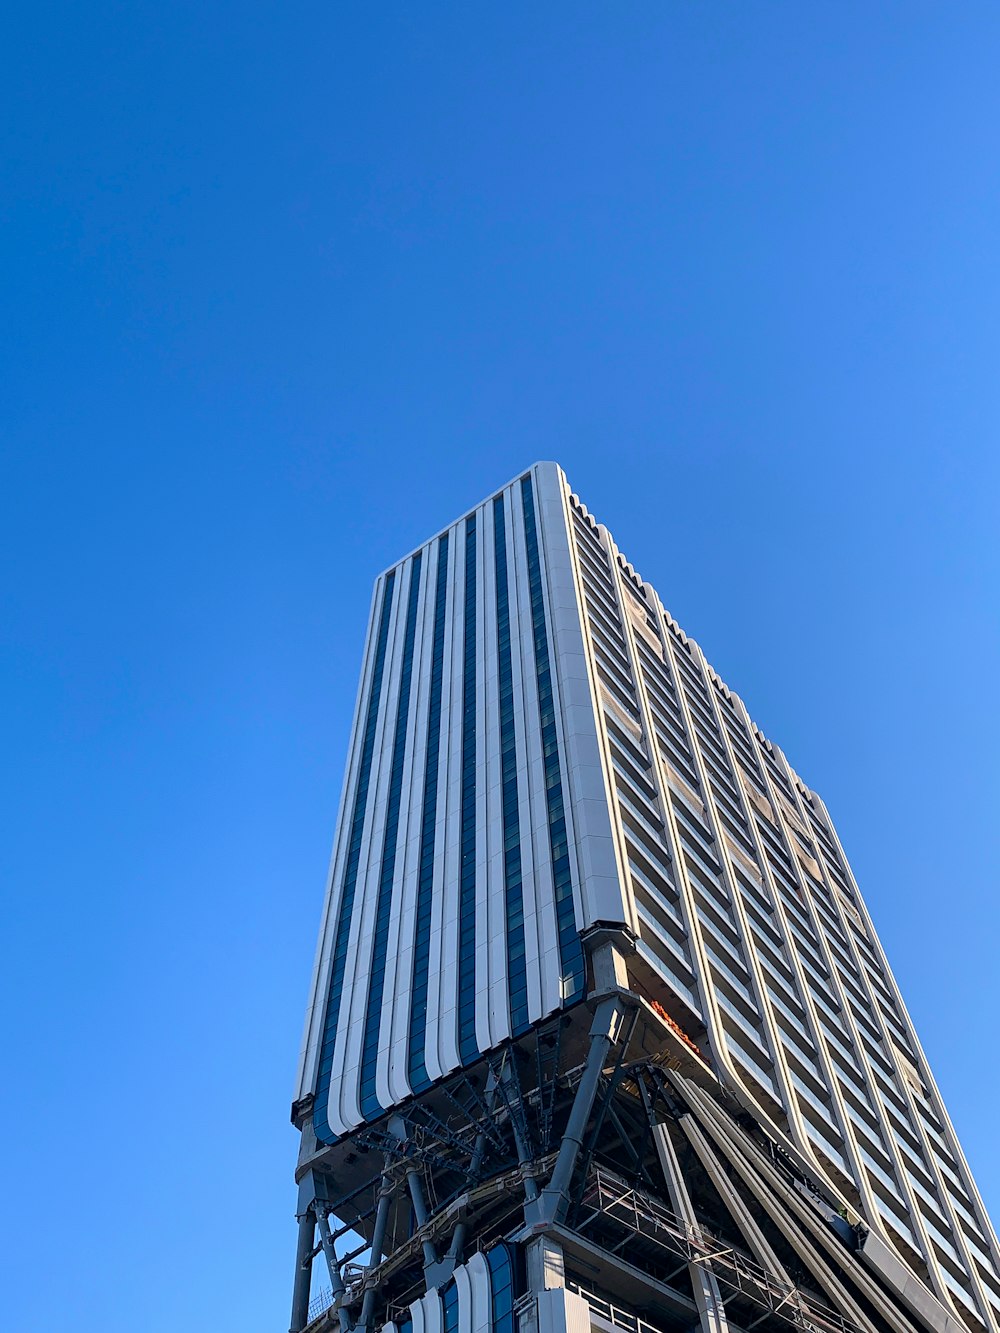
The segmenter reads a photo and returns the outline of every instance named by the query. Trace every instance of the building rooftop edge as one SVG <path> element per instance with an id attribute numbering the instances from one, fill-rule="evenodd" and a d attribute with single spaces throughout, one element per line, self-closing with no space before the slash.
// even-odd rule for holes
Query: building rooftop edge
<path id="1" fill-rule="evenodd" d="M 527 475 L 553 468 L 565 480 L 573 498 L 598 526 L 605 527 L 593 514 L 570 484 L 562 466 L 552 459 L 539 459 L 518 470 L 509 480 L 490 490 L 488 494 L 384 568 L 375 577 L 375 584 L 463 521 L 483 505 Z M 612 534 L 615 549 L 627 572 L 638 584 L 649 588 L 660 603 L 665 615 L 685 638 L 693 643 L 701 655 L 709 672 L 723 688 L 746 705 L 740 694 L 729 686 L 707 657 L 699 642 L 686 632 L 666 608 L 655 586 L 639 573 L 618 546 Z M 789 761 L 783 749 L 768 738 L 747 709 L 747 713 L 752 726 L 764 744 L 780 753 L 792 776 L 802 791 L 814 799 L 821 799 L 816 791 L 809 786 Z"/>
<path id="2" fill-rule="evenodd" d="M 485 497 L 474 504 L 378 572 L 373 580 L 376 584 L 383 578 L 472 514 L 476 510 L 500 493 L 514 484 L 527 474 L 550 468 L 555 469 L 565 477 L 565 473 L 560 465 L 551 460 L 537 460 L 520 469 L 509 479 L 499 486 L 491 489 Z"/>

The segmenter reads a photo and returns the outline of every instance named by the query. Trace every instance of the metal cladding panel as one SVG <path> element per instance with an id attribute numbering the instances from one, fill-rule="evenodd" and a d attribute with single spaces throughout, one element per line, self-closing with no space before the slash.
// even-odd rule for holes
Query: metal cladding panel
<path id="1" fill-rule="evenodd" d="M 501 1242 L 485 1252 L 476 1252 L 467 1263 L 456 1266 L 452 1276 L 441 1289 L 432 1289 L 409 1306 L 409 1319 L 382 1325 L 382 1333 L 514 1333 L 514 1283 L 513 1258 L 509 1247 Z"/>
<path id="2" fill-rule="evenodd" d="M 298 1096 L 314 1093 L 314 1126 L 319 1141 L 331 1143 L 585 995 L 585 963 L 579 931 L 612 903 L 621 918 L 621 889 L 612 860 L 609 809 L 593 785 L 603 786 L 568 537 L 565 484 L 557 468 L 541 463 L 377 579 L 309 1015 Z"/>
<path id="3" fill-rule="evenodd" d="M 591 1333 L 593 1325 L 589 1306 L 583 1297 L 562 1287 L 537 1292 L 529 1315 L 522 1300 L 520 1322 L 515 1317 L 515 1281 L 513 1248 L 502 1242 L 473 1255 L 466 1264 L 457 1266 L 451 1279 L 440 1289 L 432 1289 L 409 1306 L 409 1320 L 383 1325 L 382 1333 L 514 1333 L 516 1325 L 528 1321 L 542 1333 Z"/>

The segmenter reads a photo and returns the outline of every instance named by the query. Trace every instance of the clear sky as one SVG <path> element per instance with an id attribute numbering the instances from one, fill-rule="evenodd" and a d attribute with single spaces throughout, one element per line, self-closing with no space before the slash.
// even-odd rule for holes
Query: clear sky
<path id="1" fill-rule="evenodd" d="M 11 12 L 0 52 L 3 273 L 0 301 L 3 768 L 3 1154 L 0 1324 L 14 1333 L 40 1333 L 64 1314 L 77 1333 L 270 1333 L 286 1329 L 295 1231 L 289 1103 L 372 580 L 378 571 L 536 458 L 554 458 L 761 725 L 829 804 L 987 1201 L 999 1213 L 997 860 L 1000 217 L 1000 8 L 991 3 L 863 0 L 268 4 L 231 0 L 32 1 Z"/>

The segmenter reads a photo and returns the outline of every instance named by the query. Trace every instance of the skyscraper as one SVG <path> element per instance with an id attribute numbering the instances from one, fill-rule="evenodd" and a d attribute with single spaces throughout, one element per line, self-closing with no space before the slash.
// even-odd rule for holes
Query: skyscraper
<path id="1" fill-rule="evenodd" d="M 415 1333 L 587 1333 L 592 1328 L 647 1333 L 795 1325 L 850 1333 L 991 1330 L 1000 1319 L 997 1242 L 827 811 L 770 743 L 551 463 L 540 463 L 377 578 L 293 1112 L 302 1136 L 299 1163 L 299 1232 L 292 1326 Z M 327 1288 L 311 1295 L 310 1272 L 322 1254 Z"/>

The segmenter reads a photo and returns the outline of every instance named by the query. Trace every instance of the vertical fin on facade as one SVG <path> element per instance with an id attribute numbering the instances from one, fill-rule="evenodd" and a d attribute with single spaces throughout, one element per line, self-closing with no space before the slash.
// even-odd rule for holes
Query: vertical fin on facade
<path id="1" fill-rule="evenodd" d="M 507 978 L 512 1032 L 518 1036 L 529 1028 L 528 987 L 525 959 L 524 907 L 522 889 L 521 837 L 517 771 L 518 763 L 514 716 L 515 703 L 512 684 L 511 643 L 504 496 L 500 495 L 493 500 L 499 698 L 499 736 L 501 771 L 501 811 L 503 846 L 503 867 L 506 928 Z"/>
<path id="2" fill-rule="evenodd" d="M 472 515 L 465 522 L 465 584 L 463 633 L 462 742 L 458 970 L 458 1039 L 460 1056 L 464 1064 L 476 1060 L 480 1054 L 476 1037 L 476 872 L 477 850 L 476 780 L 477 754 L 477 539 L 476 515 Z"/>
<path id="3" fill-rule="evenodd" d="M 424 771 L 416 906 L 414 928 L 413 972 L 410 990 L 410 1020 L 408 1046 L 408 1071 L 410 1085 L 414 1092 L 424 1091 L 430 1084 L 426 1063 L 426 1039 L 429 955 L 433 900 L 432 896 L 436 850 L 437 815 L 441 741 L 441 702 L 444 667 L 444 637 L 448 579 L 449 534 L 445 533 L 438 541 L 426 754 Z"/>
<path id="4" fill-rule="evenodd" d="M 530 475 L 521 479 L 527 554 L 538 701 L 540 714 L 548 823 L 564 997 L 568 1004 L 583 996 L 585 984 L 585 963 L 574 911 L 573 892 L 556 721 L 542 583 L 542 575 L 532 481 Z"/>
<path id="5" fill-rule="evenodd" d="M 394 570 L 385 577 L 377 635 L 375 659 L 365 719 L 362 748 L 349 828 L 349 840 L 330 965 L 326 1019 L 324 1025 L 317 1080 L 314 1122 L 316 1136 L 322 1142 L 328 1142 L 334 1137 L 330 1126 L 327 1107 L 347 958 L 350 928 L 358 870 L 361 842 L 367 806 L 369 779 L 382 684 L 395 575 Z"/>
<path id="6" fill-rule="evenodd" d="M 388 797 L 375 912 L 375 922 L 360 1071 L 361 1110 L 366 1119 L 376 1118 L 383 1110 L 376 1094 L 376 1065 L 380 1038 L 390 912 L 396 864 L 396 853 L 404 756 L 406 752 L 415 631 L 419 598 L 422 555 L 418 552 L 410 563 L 409 582 L 398 700 L 393 739 Z"/>

